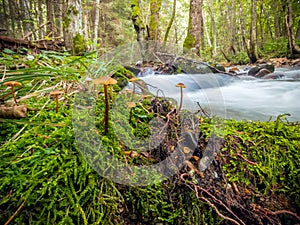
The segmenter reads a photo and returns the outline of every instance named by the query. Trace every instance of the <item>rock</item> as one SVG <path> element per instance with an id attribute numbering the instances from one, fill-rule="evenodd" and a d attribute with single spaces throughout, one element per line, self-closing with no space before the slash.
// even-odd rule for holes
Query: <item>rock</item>
<path id="1" fill-rule="evenodd" d="M 269 71 L 270 71 L 270 73 L 274 72 L 275 70 L 275 66 L 272 64 L 260 64 L 252 68 L 248 71 L 248 75 L 257 77 L 257 75 L 256 75 L 260 70 L 265 69 Z"/>
<path id="2" fill-rule="evenodd" d="M 177 59 L 176 66 L 177 70 L 179 70 L 183 73 L 192 74 L 200 74 L 210 73 L 214 72 L 208 66 L 203 63 L 197 62 L 198 61 L 194 61 L 187 59 L 182 58 L 178 60 Z"/>
<path id="3" fill-rule="evenodd" d="M 267 69 L 264 68 L 260 70 L 254 75 L 253 74 L 254 77 L 261 78 L 267 75 L 268 74 L 273 73 Z"/>
<path id="4" fill-rule="evenodd" d="M 271 73 L 266 75 L 260 78 L 265 79 L 279 79 L 285 76 L 283 74 L 279 74 Z"/>

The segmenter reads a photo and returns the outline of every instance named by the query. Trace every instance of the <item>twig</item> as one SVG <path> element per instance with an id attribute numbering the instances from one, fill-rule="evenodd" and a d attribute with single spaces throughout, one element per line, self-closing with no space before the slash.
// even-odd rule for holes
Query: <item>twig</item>
<path id="1" fill-rule="evenodd" d="M 235 224 L 240 225 L 240 223 L 239 223 L 235 220 L 222 214 L 223 213 L 220 213 L 216 206 L 213 204 L 207 199 L 203 197 L 200 197 L 198 198 L 207 202 L 209 206 L 213 208 L 219 216 L 225 220 L 231 221 L 231 222 Z"/>
<path id="2" fill-rule="evenodd" d="M 238 156 L 243 159 L 243 160 L 249 164 L 253 165 L 257 165 L 257 163 L 255 162 L 253 162 L 245 158 L 242 154 L 238 153 L 237 154 L 233 154 L 234 156 Z"/>
<path id="3" fill-rule="evenodd" d="M 26 198 L 14 213 L 6 222 L 4 225 L 8 225 L 14 218 L 19 212 L 21 210 L 25 203 L 27 199 Z"/>

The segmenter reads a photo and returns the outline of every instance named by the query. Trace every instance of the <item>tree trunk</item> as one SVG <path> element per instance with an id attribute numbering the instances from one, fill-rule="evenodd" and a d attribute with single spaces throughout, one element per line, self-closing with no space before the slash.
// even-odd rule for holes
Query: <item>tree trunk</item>
<path id="1" fill-rule="evenodd" d="M 300 40 L 300 18 L 298 21 L 298 25 L 296 33 L 296 39 L 299 40 Z"/>
<path id="2" fill-rule="evenodd" d="M 3 24 L 1 24 L 0 28 L 2 29 L 6 29 L 4 30 L 9 31 L 8 20 L 7 21 L 8 16 L 7 12 L 6 1 L 4 0 L 2 2 L 2 8 L 0 12 L 1 13 L 1 17 L 0 18 L 2 22 L 3 20 Z M 2 26 L 4 27 L 1 27 Z"/>
<path id="3" fill-rule="evenodd" d="M 178 1 L 174 0 L 173 1 L 173 6 L 171 18 L 168 24 L 164 38 L 164 42 L 167 42 L 167 37 L 168 39 L 169 32 L 171 28 L 175 17 L 176 11 L 176 2 Z"/>
<path id="4" fill-rule="evenodd" d="M 97 49 L 98 37 L 99 24 L 100 12 L 99 8 L 100 0 L 96 0 L 96 5 L 95 16 L 94 31 L 93 45 L 93 49 L 95 50 Z"/>
<path id="5" fill-rule="evenodd" d="M 132 11 L 131 13 L 131 17 L 137 37 L 137 41 L 144 41 L 145 37 L 144 35 L 145 29 L 146 28 L 144 23 L 141 17 L 141 12 L 138 0 L 132 0 L 131 3 L 131 7 Z"/>
<path id="6" fill-rule="evenodd" d="M 202 10 L 203 0 L 191 0 L 190 3 L 189 22 L 187 34 L 183 46 L 187 49 L 193 49 L 194 52 L 199 56 L 200 56 L 200 47 L 203 48 L 203 41 L 205 40 L 201 40 L 201 37 L 203 37 L 203 25 Z"/>
<path id="7" fill-rule="evenodd" d="M 251 15 L 251 20 L 250 37 L 250 56 L 249 54 L 250 61 L 251 63 L 255 63 L 258 59 L 257 42 L 257 12 L 256 10 L 257 4 L 256 0 L 252 0 Z"/>
<path id="8" fill-rule="evenodd" d="M 290 0 L 287 0 L 287 6 L 288 8 L 286 18 L 286 23 L 288 34 L 288 44 L 290 56 L 292 59 L 295 55 L 296 54 L 300 54 L 300 47 L 296 44 L 295 37 L 293 31 L 293 13 L 292 6 Z"/>
<path id="9" fill-rule="evenodd" d="M 65 45 L 67 49 L 68 50 L 72 50 L 72 53 L 78 55 L 83 54 L 83 53 L 86 49 L 86 44 L 83 36 L 82 17 L 82 5 L 81 0 L 69 0 L 68 3 L 67 8 L 65 9 L 67 13 L 64 18 L 65 23 L 64 24 L 64 35 Z"/>
<path id="10" fill-rule="evenodd" d="M 54 22 L 54 15 L 53 2 L 54 4 L 53 0 L 46 0 L 47 19 L 47 24 L 46 35 L 49 37 L 54 37 L 54 26 L 53 28 Z"/>
<path id="11" fill-rule="evenodd" d="M 42 13 L 41 12 L 43 11 L 42 4 L 43 6 L 43 0 L 38 0 L 38 10 L 40 13 L 38 13 L 38 21 L 39 25 L 42 25 L 44 24 L 44 18 Z M 44 38 L 45 34 L 45 30 L 44 26 L 42 26 L 41 28 L 40 26 L 38 33 L 39 31 L 39 39 L 40 39 Z"/>
<path id="12" fill-rule="evenodd" d="M 150 35 L 149 39 L 152 40 L 159 40 L 159 30 L 160 12 L 161 8 L 162 0 L 150 0 L 150 16 L 149 31 L 149 35 Z"/>
<path id="13" fill-rule="evenodd" d="M 10 15 L 11 27 L 12 34 L 15 35 L 15 19 L 16 17 L 15 12 L 16 14 L 15 10 L 15 6 L 14 1 L 16 0 L 11 0 L 8 2 L 9 6 L 9 11 Z"/>
<path id="14" fill-rule="evenodd" d="M 60 37 L 62 34 L 62 6 L 63 2 L 60 0 L 54 0 L 54 6 L 55 12 L 54 10 L 55 20 L 55 29 L 54 36 L 56 37 Z"/>
<path id="15" fill-rule="evenodd" d="M 213 5 L 213 0 L 209 0 L 208 5 L 208 9 L 210 14 L 211 22 L 211 26 L 213 41 L 213 48 L 212 52 L 213 56 L 216 56 L 217 52 L 217 35 L 216 24 L 214 14 L 212 9 Z"/>

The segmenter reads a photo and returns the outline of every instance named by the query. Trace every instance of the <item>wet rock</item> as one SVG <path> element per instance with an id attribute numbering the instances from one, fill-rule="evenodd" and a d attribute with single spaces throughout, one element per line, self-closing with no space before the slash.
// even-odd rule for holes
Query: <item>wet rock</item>
<path id="1" fill-rule="evenodd" d="M 275 70 L 275 66 L 272 64 L 260 64 L 252 68 L 248 71 L 248 75 L 257 77 L 257 75 L 256 75 L 260 70 L 265 69 L 269 71 L 270 71 L 270 73 L 274 72 Z"/>
<path id="2" fill-rule="evenodd" d="M 187 59 L 182 58 L 178 60 L 176 64 L 177 69 L 179 69 L 182 73 L 193 74 L 201 74 L 210 73 L 214 72 L 209 68 L 209 66 L 199 62 L 199 63 L 196 61 L 194 61 Z"/>
<path id="3" fill-rule="evenodd" d="M 279 74 L 271 73 L 266 75 L 260 78 L 265 79 L 279 79 L 285 76 L 283 74 Z"/>
<path id="4" fill-rule="evenodd" d="M 253 74 L 254 77 L 261 78 L 271 73 L 273 73 L 267 69 L 264 68 L 260 70 L 254 75 Z"/>

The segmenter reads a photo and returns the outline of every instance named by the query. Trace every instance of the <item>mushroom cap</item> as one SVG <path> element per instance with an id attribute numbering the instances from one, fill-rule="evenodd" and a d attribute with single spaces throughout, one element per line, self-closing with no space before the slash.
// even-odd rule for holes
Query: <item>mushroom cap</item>
<path id="1" fill-rule="evenodd" d="M 140 79 L 136 77 L 132 77 L 134 78 L 131 78 L 127 81 L 130 82 L 134 82 Z"/>
<path id="2" fill-rule="evenodd" d="M 131 108 L 136 107 L 136 103 L 134 102 L 128 102 L 126 103 L 129 108 Z"/>
<path id="3" fill-rule="evenodd" d="M 179 83 L 175 86 L 177 87 L 186 88 L 186 87 L 183 83 Z"/>
<path id="4" fill-rule="evenodd" d="M 89 77 L 86 77 L 85 82 L 89 82 L 93 81 L 93 79 Z"/>
<path id="5" fill-rule="evenodd" d="M 64 92 L 59 90 L 55 90 L 52 92 L 50 92 L 50 96 L 63 94 Z"/>
<path id="6" fill-rule="evenodd" d="M 115 79 L 110 77 L 108 80 L 108 84 L 111 84 L 112 85 L 117 83 L 117 79 L 116 81 Z"/>
<path id="7" fill-rule="evenodd" d="M 2 84 L 5 86 L 21 86 L 22 84 L 20 82 L 14 81 L 9 81 Z"/>
<path id="8" fill-rule="evenodd" d="M 107 76 L 103 76 L 98 78 L 97 78 L 93 80 L 93 83 L 96 84 L 101 84 L 108 85 L 109 84 L 108 81 L 111 77 Z"/>

